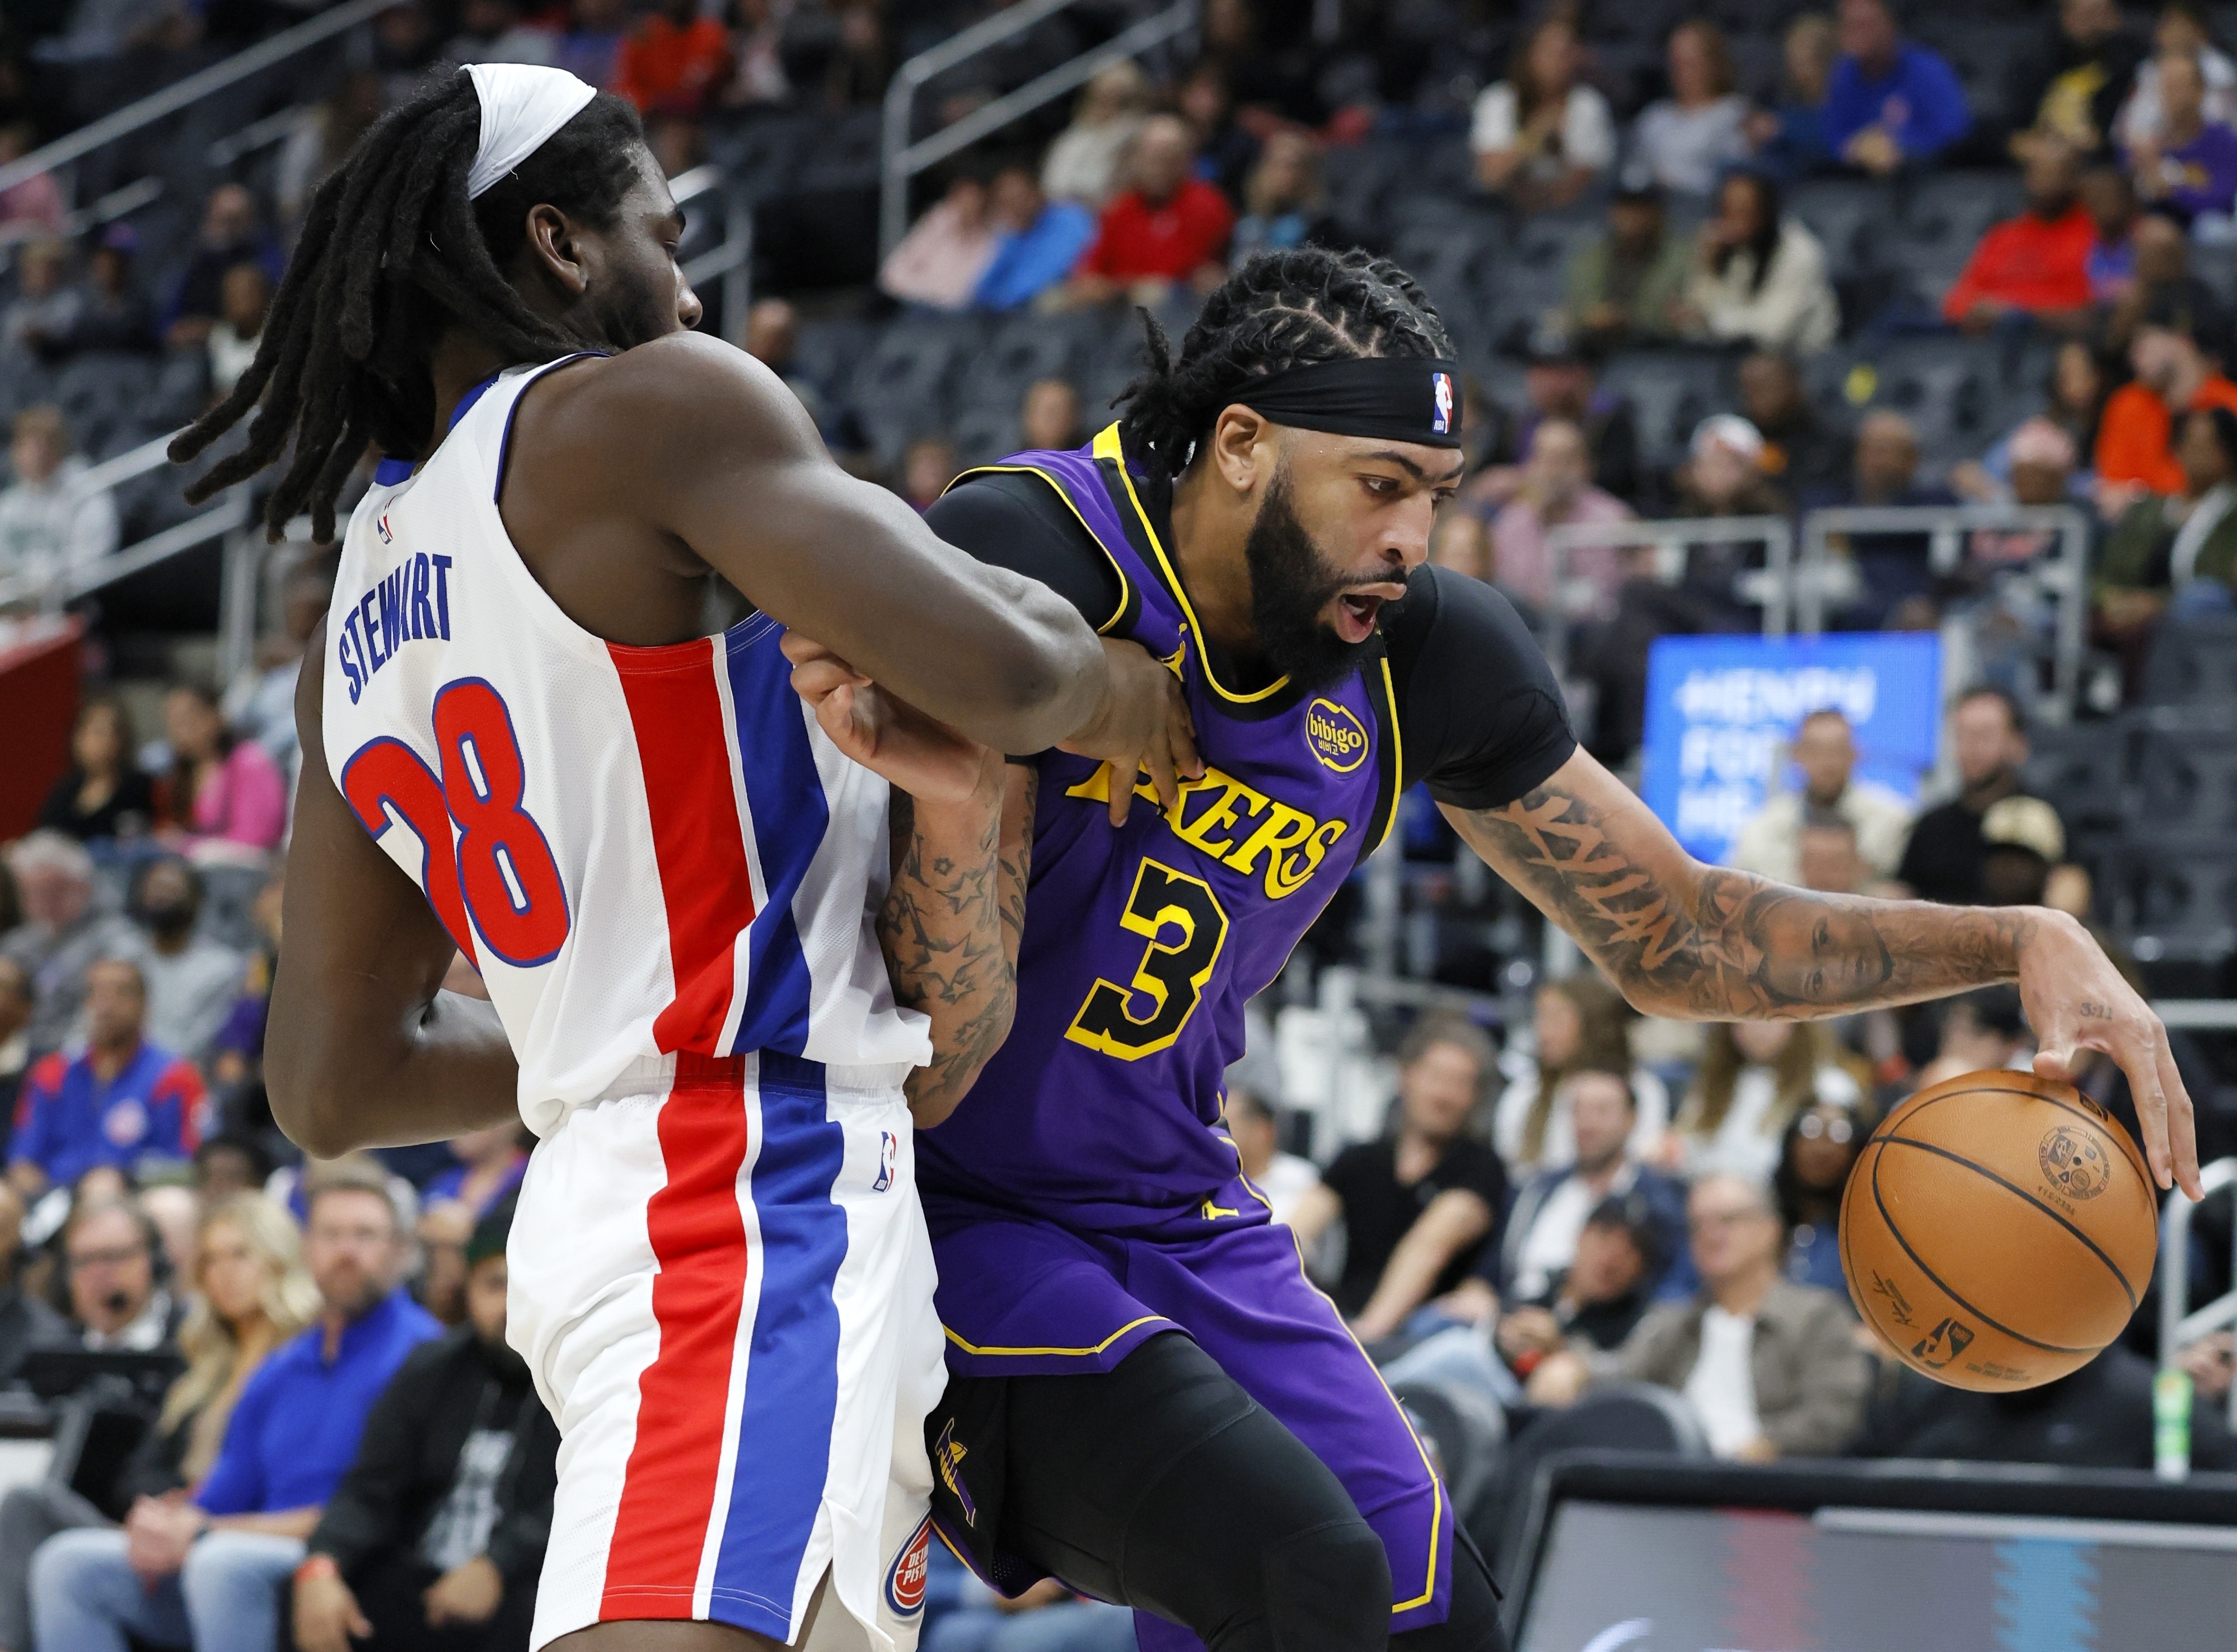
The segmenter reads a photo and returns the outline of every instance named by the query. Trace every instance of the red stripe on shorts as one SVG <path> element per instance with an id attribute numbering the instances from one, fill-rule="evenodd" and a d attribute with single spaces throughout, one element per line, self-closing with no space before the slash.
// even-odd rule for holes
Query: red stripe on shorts
<path id="1" fill-rule="evenodd" d="M 661 1051 L 716 1052 L 735 988 L 735 942 L 756 914 L 716 676 L 724 666 L 716 639 L 703 638 L 670 647 L 642 650 L 609 644 L 637 743 L 668 931 L 675 996 L 654 1021 L 655 1041 Z"/>
<path id="2" fill-rule="evenodd" d="M 654 1361 L 640 1376 L 637 1421 L 608 1556 L 599 1620 L 689 1619 L 716 1489 L 737 1332 L 751 1260 L 736 1186 L 749 1143 L 742 1059 L 684 1056 L 657 1124 L 668 1181 L 647 1203 L 647 1230 L 658 1265 L 651 1296 L 661 1342 Z"/>

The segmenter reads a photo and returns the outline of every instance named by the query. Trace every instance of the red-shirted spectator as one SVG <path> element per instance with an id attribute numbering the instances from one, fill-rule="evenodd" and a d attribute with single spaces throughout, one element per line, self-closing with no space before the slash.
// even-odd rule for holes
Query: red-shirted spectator
<path id="1" fill-rule="evenodd" d="M 1101 214 L 1097 236 L 1077 266 L 1068 296 L 1076 303 L 1100 302 L 1125 294 L 1139 302 L 1156 303 L 1174 285 L 1186 281 L 1206 292 L 1225 277 L 1223 258 L 1236 219 L 1232 206 L 1216 187 L 1193 175 L 1193 143 L 1189 126 L 1177 116 L 1159 116 L 1145 122 L 1132 148 L 1126 170 L 1129 187 L 1109 202 Z"/>
<path id="2" fill-rule="evenodd" d="M 699 115 L 729 78 L 733 62 L 729 36 L 716 19 L 700 14 L 696 0 L 663 0 L 657 11 L 647 17 L 623 43 L 616 56 L 613 89 L 633 101 L 643 113 L 687 116 Z"/>
<path id="3" fill-rule="evenodd" d="M 2086 318 L 2092 298 L 2088 261 L 2096 239 L 2096 226 L 2078 199 L 2076 160 L 2069 147 L 2045 140 L 2031 147 L 2026 164 L 2027 210 L 1987 230 L 1944 301 L 1944 318 L 1971 331 L 1984 328 L 2012 312 L 2024 312 L 2053 327 L 2072 327 Z"/>
<path id="4" fill-rule="evenodd" d="M 2101 419 L 2095 461 L 2102 504 L 2116 509 L 2144 492 L 2174 494 L 2184 492 L 2186 476 L 2174 452 L 2174 411 L 2223 406 L 2237 412 L 2237 385 L 2221 373 L 2214 356 L 2224 342 L 2218 317 L 2194 314 L 2174 292 L 2149 304 L 2137 325 L 2129 354 L 2135 378 L 2108 398 Z"/>

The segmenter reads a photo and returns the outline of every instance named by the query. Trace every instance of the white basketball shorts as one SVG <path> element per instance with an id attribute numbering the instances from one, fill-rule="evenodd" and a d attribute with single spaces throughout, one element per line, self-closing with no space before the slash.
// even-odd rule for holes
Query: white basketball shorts
<path id="1" fill-rule="evenodd" d="M 767 1053 L 733 1058 L 678 1057 L 678 1076 L 666 1091 L 578 1107 L 533 1153 L 510 1239 L 508 1338 L 525 1358 L 563 1436 L 552 1530 L 535 1614 L 534 1647 L 599 1621 L 711 1619 L 793 1643 L 827 1574 L 813 1646 L 911 1652 L 922 1607 L 930 1478 L 921 1426 L 944 1382 L 932 1254 L 915 1190 L 910 1118 L 898 1087 L 845 1087 L 819 1064 Z"/>

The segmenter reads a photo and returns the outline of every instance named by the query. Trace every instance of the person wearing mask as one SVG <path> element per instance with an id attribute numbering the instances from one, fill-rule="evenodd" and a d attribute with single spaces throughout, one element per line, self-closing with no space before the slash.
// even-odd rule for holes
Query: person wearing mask
<path id="1" fill-rule="evenodd" d="M 1693 1300 L 1653 1309 L 1614 1353 L 1587 1357 L 1566 1348 L 1547 1356 L 1533 1374 L 1528 1391 L 1539 1404 L 1567 1404 L 1595 1382 L 1645 1382 L 1683 1394 L 1699 1417 L 1715 1457 L 1752 1462 L 1837 1455 L 1862 1423 L 1871 1378 L 1869 1364 L 1853 1339 L 1849 1307 L 1833 1292 L 1787 1280 L 1780 1272 L 1783 1232 L 1777 1212 L 1759 1181 L 1719 1173 L 1702 1177 L 1691 1190 L 1686 1214 L 1693 1259 L 1703 1285 Z"/>
<path id="2" fill-rule="evenodd" d="M 1696 18 L 1681 23 L 1672 31 L 1666 49 L 1670 95 L 1648 104 L 1633 124 L 1627 177 L 1635 182 L 1647 182 L 1676 194 L 1703 197 L 1711 193 L 1722 169 L 1747 157 L 1749 148 L 1745 129 L 1749 104 L 1736 90 L 1737 77 L 1727 39 L 1713 23 Z"/>
<path id="3" fill-rule="evenodd" d="M 2126 30 L 2118 0 L 2060 0 L 2056 23 L 2037 51 L 2020 53 L 2015 60 L 2006 103 L 2021 131 L 2012 142 L 2019 151 L 2038 138 L 2049 138 L 2090 155 L 2107 147 L 2118 114 L 2129 97 L 2146 51 L 2143 43 Z"/>
<path id="4" fill-rule="evenodd" d="M 1123 299 L 1154 307 L 1179 285 L 1207 293 L 1226 277 L 1224 259 L 1234 224 L 1234 210 L 1216 188 L 1194 175 L 1191 129 L 1176 116 L 1155 116 L 1144 123 L 1130 149 L 1125 171 L 1128 186 L 1103 208 L 1095 238 L 1075 268 L 1066 301 L 1076 307 Z"/>
<path id="5" fill-rule="evenodd" d="M 98 959 L 135 951 L 137 939 L 129 922 L 121 915 L 99 909 L 96 903 L 96 867 L 83 845 L 60 832 L 43 828 L 27 835 L 5 850 L 7 866 L 20 895 L 24 921 L 0 938 L 0 954 L 30 973 L 36 1004 L 28 1032 L 30 1051 L 35 1057 L 58 1049 L 69 1035 L 84 1002 L 88 968 Z"/>
<path id="6" fill-rule="evenodd" d="M 2163 206 L 2200 234 L 2207 228 L 2195 223 L 2201 218 L 2222 221 L 2222 230 L 2237 199 L 2237 129 L 2207 116 L 2205 74 L 2197 58 L 2182 55 L 2161 60 L 2159 79 L 2163 116 L 2157 135 L 2139 138 L 2128 147 L 2126 157 L 2140 198 Z"/>
<path id="7" fill-rule="evenodd" d="M 1020 419 L 1020 448 L 1026 451 L 1067 451 L 1084 445 L 1089 433 L 1084 429 L 1079 391 L 1067 380 L 1060 378 L 1040 379 L 1028 387 L 1021 401 Z"/>
<path id="8" fill-rule="evenodd" d="M 1488 1041 L 1473 1025 L 1455 1020 L 1434 1020 L 1416 1026 L 1400 1049 L 1396 1130 L 1377 1140 L 1347 1148 L 1329 1167 L 1320 1186 L 1302 1199 L 1290 1223 L 1302 1246 L 1310 1249 L 1338 1219 L 1345 1224 L 1346 1250 L 1343 1273 L 1331 1293 L 1363 1343 L 1396 1333 L 1415 1310 L 1464 1279 L 1506 1204 L 1507 1177 L 1497 1154 L 1468 1133 L 1495 1059 Z"/>
<path id="9" fill-rule="evenodd" d="M 1528 1055 L 1511 1046 L 1501 1066 L 1508 1080 L 1494 1110 L 1493 1144 L 1503 1165 L 1516 1175 L 1574 1162 L 1576 1153 L 1566 1080 L 1585 1071 L 1610 1071 L 1627 1074 L 1639 1116 L 1630 1150 L 1641 1153 L 1659 1140 L 1669 1120 L 1668 1094 L 1660 1077 L 1633 1060 L 1627 1030 L 1633 1013 L 1619 994 L 1594 972 L 1581 970 L 1562 978 L 1543 981 L 1534 995 Z"/>
<path id="10" fill-rule="evenodd" d="M 1229 252 L 1229 268 L 1238 269 L 1252 254 L 1310 245 L 1342 248 L 1355 240 L 1328 212 L 1321 177 L 1319 146 L 1310 134 L 1284 129 L 1268 135 L 1242 190 L 1243 214 L 1237 221 Z"/>
<path id="11" fill-rule="evenodd" d="M 1662 195 L 1653 184 L 1634 184 L 1618 189 L 1608 204 L 1607 233 L 1578 248 L 1566 274 L 1565 315 L 1569 334 L 1591 348 L 1601 350 L 1671 341 L 1676 335 L 1676 311 L 1691 270 L 1690 250 L 1683 241 L 1668 234 Z"/>
<path id="12" fill-rule="evenodd" d="M 1139 129 L 1151 101 L 1151 88 L 1145 74 L 1132 59 L 1123 59 L 1098 72 L 1084 88 L 1069 125 L 1050 143 L 1039 174 L 1041 188 L 1051 201 L 1078 203 L 1098 213 L 1118 187 L 1124 155 Z"/>
<path id="13" fill-rule="evenodd" d="M 223 311 L 221 289 L 226 272 L 242 261 L 258 263 L 275 286 L 282 273 L 284 256 L 277 241 L 263 228 L 255 196 L 243 184 L 224 183 L 213 189 L 206 203 L 198 236 L 186 261 L 172 280 L 160 320 L 162 333 L 174 349 L 200 350 Z"/>
<path id="14" fill-rule="evenodd" d="M 477 1221 L 518 1188 L 529 1162 L 522 1127 L 515 1120 L 455 1138 L 449 1145 L 458 1164 L 426 1185 L 424 1198 L 429 1206 L 449 1201 L 462 1204 Z"/>
<path id="15" fill-rule="evenodd" d="M 320 1308 L 317 1290 L 301 1263 L 299 1235 L 282 1211 L 257 1195 L 243 1193 L 214 1205 L 200 1220 L 190 1269 L 191 1302 L 177 1342 L 188 1367 L 172 1385 L 152 1426 L 109 1483 L 90 1497 L 51 1481 L 15 1487 L 0 1502 L 0 1649 L 30 1652 L 30 1576 L 34 1553 L 47 1538 L 65 1530 L 115 1528 L 142 1497 L 162 1500 L 194 1490 L 209 1473 L 241 1391 L 272 1351 L 309 1323 Z M 13 1194 L 0 1194 L 0 1218 Z"/>
<path id="16" fill-rule="evenodd" d="M 137 960 L 148 996 L 145 1035 L 155 1046 L 202 1063 L 241 989 L 247 961 L 245 955 L 199 931 L 204 894 L 201 877 L 188 862 L 175 856 L 143 862 L 133 879 L 128 909 L 142 930 L 146 943 Z"/>
<path id="17" fill-rule="evenodd" d="M 1805 825 L 1820 817 L 1839 818 L 1850 824 L 1857 848 L 1874 876 L 1892 876 L 1909 833 L 1913 813 L 1909 804 L 1887 788 L 1854 776 L 1858 756 L 1848 717 L 1837 709 L 1825 708 L 1805 716 L 1796 733 L 1791 751 L 1804 782 L 1800 790 L 1779 790 L 1741 829 L 1727 863 L 1785 884 L 1800 881 L 1800 834 Z"/>
<path id="18" fill-rule="evenodd" d="M 1716 211 L 1702 226 L 1679 317 L 1683 332 L 1695 340 L 1717 343 L 1745 343 L 1764 350 L 1811 355 L 1830 347 L 1838 337 L 1841 319 L 1822 246 L 1800 220 L 1782 214 L 1776 186 L 1766 175 L 1734 172 L 1718 188 Z"/>
<path id="19" fill-rule="evenodd" d="M 1957 796 L 1921 814 L 1912 828 L 1896 878 L 1917 898 L 1946 903 L 1977 902 L 1983 898 L 1983 869 L 1987 850 L 1982 834 L 1982 819 L 1993 803 L 2023 793 L 2019 770 L 2029 755 L 2024 717 L 2016 700 L 2003 690 L 1979 686 L 1960 696 L 1950 711 L 1950 735 L 1960 788 Z"/>
<path id="20" fill-rule="evenodd" d="M 1280 1147 L 1280 1119 L 1274 1107 L 1257 1092 L 1237 1081 L 1231 1069 L 1223 1115 L 1235 1144 L 1244 1174 L 1266 1199 L 1274 1222 L 1288 1222 L 1301 1202 L 1321 1180 L 1320 1170 L 1309 1160 Z"/>
<path id="21" fill-rule="evenodd" d="M 2161 135 L 2163 112 L 2159 93 L 2160 63 L 2173 56 L 2187 57 L 2199 63 L 2206 87 L 2204 107 L 2207 120 L 2237 127 L 2237 63 L 2214 45 L 2204 13 L 2188 0 L 2179 0 L 2161 9 L 2153 34 L 2153 55 L 2138 67 L 2132 92 L 2115 119 L 2112 135 L 2123 149 Z"/>
<path id="22" fill-rule="evenodd" d="M 129 958 L 109 958 L 89 966 L 86 981 L 87 1043 L 76 1054 L 57 1052 L 36 1063 L 27 1076 L 10 1151 L 9 1178 L 27 1197 L 35 1198 L 51 1186 L 69 1186 L 96 1165 L 128 1170 L 145 1156 L 186 1161 L 199 1141 L 206 1094 L 201 1078 L 190 1062 L 146 1039 L 147 988 L 142 968 Z"/>
<path id="23" fill-rule="evenodd" d="M 505 1343 L 506 1245 L 511 1210 L 503 1206 L 480 1220 L 466 1249 L 466 1323 L 412 1351 L 371 1408 L 354 1460 L 325 1504 L 293 1580 L 292 1622 L 297 1652 L 507 1652 L 527 1644 L 552 1511 L 558 1431 L 536 1394 L 525 1360 Z"/>
<path id="24" fill-rule="evenodd" d="M 163 1285 L 158 1271 L 162 1257 L 160 1233 L 144 1210 L 129 1196 L 92 1195 L 82 1190 L 59 1237 L 76 1346 L 95 1352 L 149 1352 L 171 1349 L 181 1328 L 186 1309 Z"/>
<path id="25" fill-rule="evenodd" d="M 1925 166 L 1968 134 L 1973 123 L 1962 84 L 1947 62 L 1930 50 L 1902 37 L 1889 0 L 1839 0 L 1836 32 L 1840 52 L 1831 75 L 1822 122 L 1825 145 L 1838 159 L 1875 176 L 1886 177 L 1906 166 Z"/>
<path id="26" fill-rule="evenodd" d="M 2188 413 L 2181 422 L 2177 453 L 2185 484 L 2179 493 L 2147 495 L 2123 512 L 2106 543 L 2092 587 L 2093 625 L 2100 638 L 2124 652 L 2141 653 L 2161 614 L 2170 608 L 2227 607 L 2237 594 L 2237 412 L 2214 406 Z"/>
<path id="27" fill-rule="evenodd" d="M 1717 1023 L 1709 1028 L 1693 1084 L 1658 1154 L 1664 1168 L 1691 1176 L 1716 1172 L 1763 1180 L 1774 1169 L 1785 1128 L 1806 1107 L 1818 1101 L 1854 1106 L 1863 1099 L 1863 1088 L 1820 1022 Z"/>
<path id="28" fill-rule="evenodd" d="M 1034 172 L 1021 164 L 999 169 L 991 189 L 991 213 L 997 234 L 996 247 L 972 297 L 974 307 L 997 311 L 1019 310 L 1033 304 L 1064 282 L 1096 234 L 1096 215 L 1078 201 L 1053 199 L 1045 195 Z"/>
<path id="29" fill-rule="evenodd" d="M 164 704 L 165 724 L 175 762 L 170 776 L 169 816 L 182 842 L 195 851 L 214 851 L 228 858 L 258 857 L 276 846 L 287 828 L 287 784 L 270 756 L 255 741 L 240 739 L 225 720 L 216 696 L 201 685 L 183 684 L 172 689 Z"/>
<path id="30" fill-rule="evenodd" d="M 38 827 L 66 834 L 80 842 L 135 838 L 147 833 L 153 825 L 155 809 L 152 779 L 138 766 L 135 737 L 123 701 L 111 695 L 99 695 L 84 701 L 80 708 L 71 737 L 72 766 L 55 783 L 41 810 Z"/>
<path id="31" fill-rule="evenodd" d="M 1782 1271 L 1788 1280 L 1842 1296 L 1846 1288 L 1838 1235 L 1840 1207 L 1849 1175 L 1872 1130 L 1866 1103 L 1816 1100 L 1794 1118 L 1783 1138 L 1772 1186 L 1785 1239 Z"/>
<path id="32" fill-rule="evenodd" d="M 2092 295 L 2088 264 L 2099 229 L 2080 200 L 2077 152 L 2069 144 L 2046 139 L 2029 147 L 2024 166 L 2025 211 L 1986 230 L 1943 301 L 1943 319 L 1972 333 L 1983 331 L 2008 317 L 2023 315 L 2056 330 L 2076 332 L 2090 320 Z"/>
<path id="33" fill-rule="evenodd" d="M 1783 182 L 1792 182 L 1826 169 L 1835 158 L 1826 138 L 1825 114 L 1832 73 L 1841 50 L 1833 20 L 1823 13 L 1809 12 L 1795 18 L 1788 26 L 1782 41 L 1782 76 L 1778 100 L 1773 107 L 1752 112 L 1743 127 L 1759 166 Z"/>
<path id="34" fill-rule="evenodd" d="M 893 299 L 940 311 L 961 311 L 970 304 L 997 250 L 996 226 L 990 215 L 987 186 L 978 177 L 960 173 L 952 178 L 942 198 L 920 218 L 881 262 L 878 280 L 880 289 Z"/>
<path id="35" fill-rule="evenodd" d="M 2237 412 L 2237 386 L 2221 373 L 2220 358 L 2227 341 L 2219 310 L 2190 307 L 2173 287 L 2151 296 L 2135 325 L 2128 355 L 2135 377 L 2107 399 L 2100 425 L 2095 458 L 2102 504 L 2122 509 L 2144 493 L 2177 494 L 2187 481 L 2174 445 L 2176 414 L 2218 406 Z"/>
<path id="36" fill-rule="evenodd" d="M 36 595 L 38 587 L 73 571 L 82 571 L 115 552 L 120 541 L 120 525 L 112 493 L 105 489 L 82 494 L 76 484 L 90 466 L 75 450 L 70 430 L 59 408 L 42 404 L 23 409 L 13 420 L 10 454 L 15 482 L 0 493 L 0 580 L 30 581 L 29 594 Z"/>
<path id="37" fill-rule="evenodd" d="M 122 1530 L 67 1530 L 42 1543 L 32 1562 L 30 1597 L 41 1649 L 119 1646 L 125 1633 L 165 1646 L 268 1648 L 278 1641 L 280 1588 L 300 1563 L 324 1503 L 353 1459 L 371 1405 L 412 1350 L 440 1331 L 397 1285 L 409 1250 L 394 1204 L 380 1179 L 332 1172 L 312 1189 L 303 1254 L 321 1301 L 316 1321 L 270 1354 L 241 1390 L 209 1475 L 185 1498 L 140 1498 L 128 1513 Z"/>
<path id="38" fill-rule="evenodd" d="M 1574 23 L 1567 13 L 1557 10 L 1521 37 L 1510 59 L 1508 76 L 1481 92 L 1473 107 L 1470 139 L 1479 187 L 1508 196 L 1524 209 L 1564 207 L 1574 202 L 1615 161 L 1617 133 L 1604 95 L 1582 79 L 1583 53 Z"/>
<path id="39" fill-rule="evenodd" d="M 1519 487 L 1492 522 L 1491 535 L 1497 585 L 1532 610 L 1544 611 L 1557 600 L 1569 601 L 1568 585 L 1580 585 L 1591 594 L 1586 610 L 1601 618 L 1612 611 L 1620 577 L 1618 552 L 1613 546 L 1576 546 L 1568 554 L 1561 591 L 1555 590 L 1555 566 L 1547 536 L 1557 527 L 1628 521 L 1634 514 L 1628 505 L 1593 485 L 1590 455 L 1582 430 L 1571 420 L 1547 418 L 1533 427 Z"/>

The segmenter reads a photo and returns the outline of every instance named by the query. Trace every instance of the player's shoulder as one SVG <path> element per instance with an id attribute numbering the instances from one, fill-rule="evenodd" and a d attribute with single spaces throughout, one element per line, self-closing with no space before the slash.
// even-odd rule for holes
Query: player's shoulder
<path id="1" fill-rule="evenodd" d="M 1543 658 L 1524 621 L 1508 597 L 1489 584 L 1449 569 L 1425 564 L 1410 574 L 1406 596 L 1386 609 L 1382 629 L 1396 673 L 1402 680 L 1410 674 L 1410 668 L 1428 657 L 1454 653 L 1473 664 L 1528 667 Z"/>
<path id="2" fill-rule="evenodd" d="M 569 464 L 604 460 L 639 469 L 650 456 L 657 463 L 690 462 L 702 448 L 720 442 L 734 464 L 742 452 L 775 456 L 813 436 L 813 427 L 795 398 L 770 370 L 742 349 L 703 334 L 679 331 L 608 356 L 587 357 L 546 373 L 524 400 L 521 419 L 535 423 L 535 446 Z"/>

